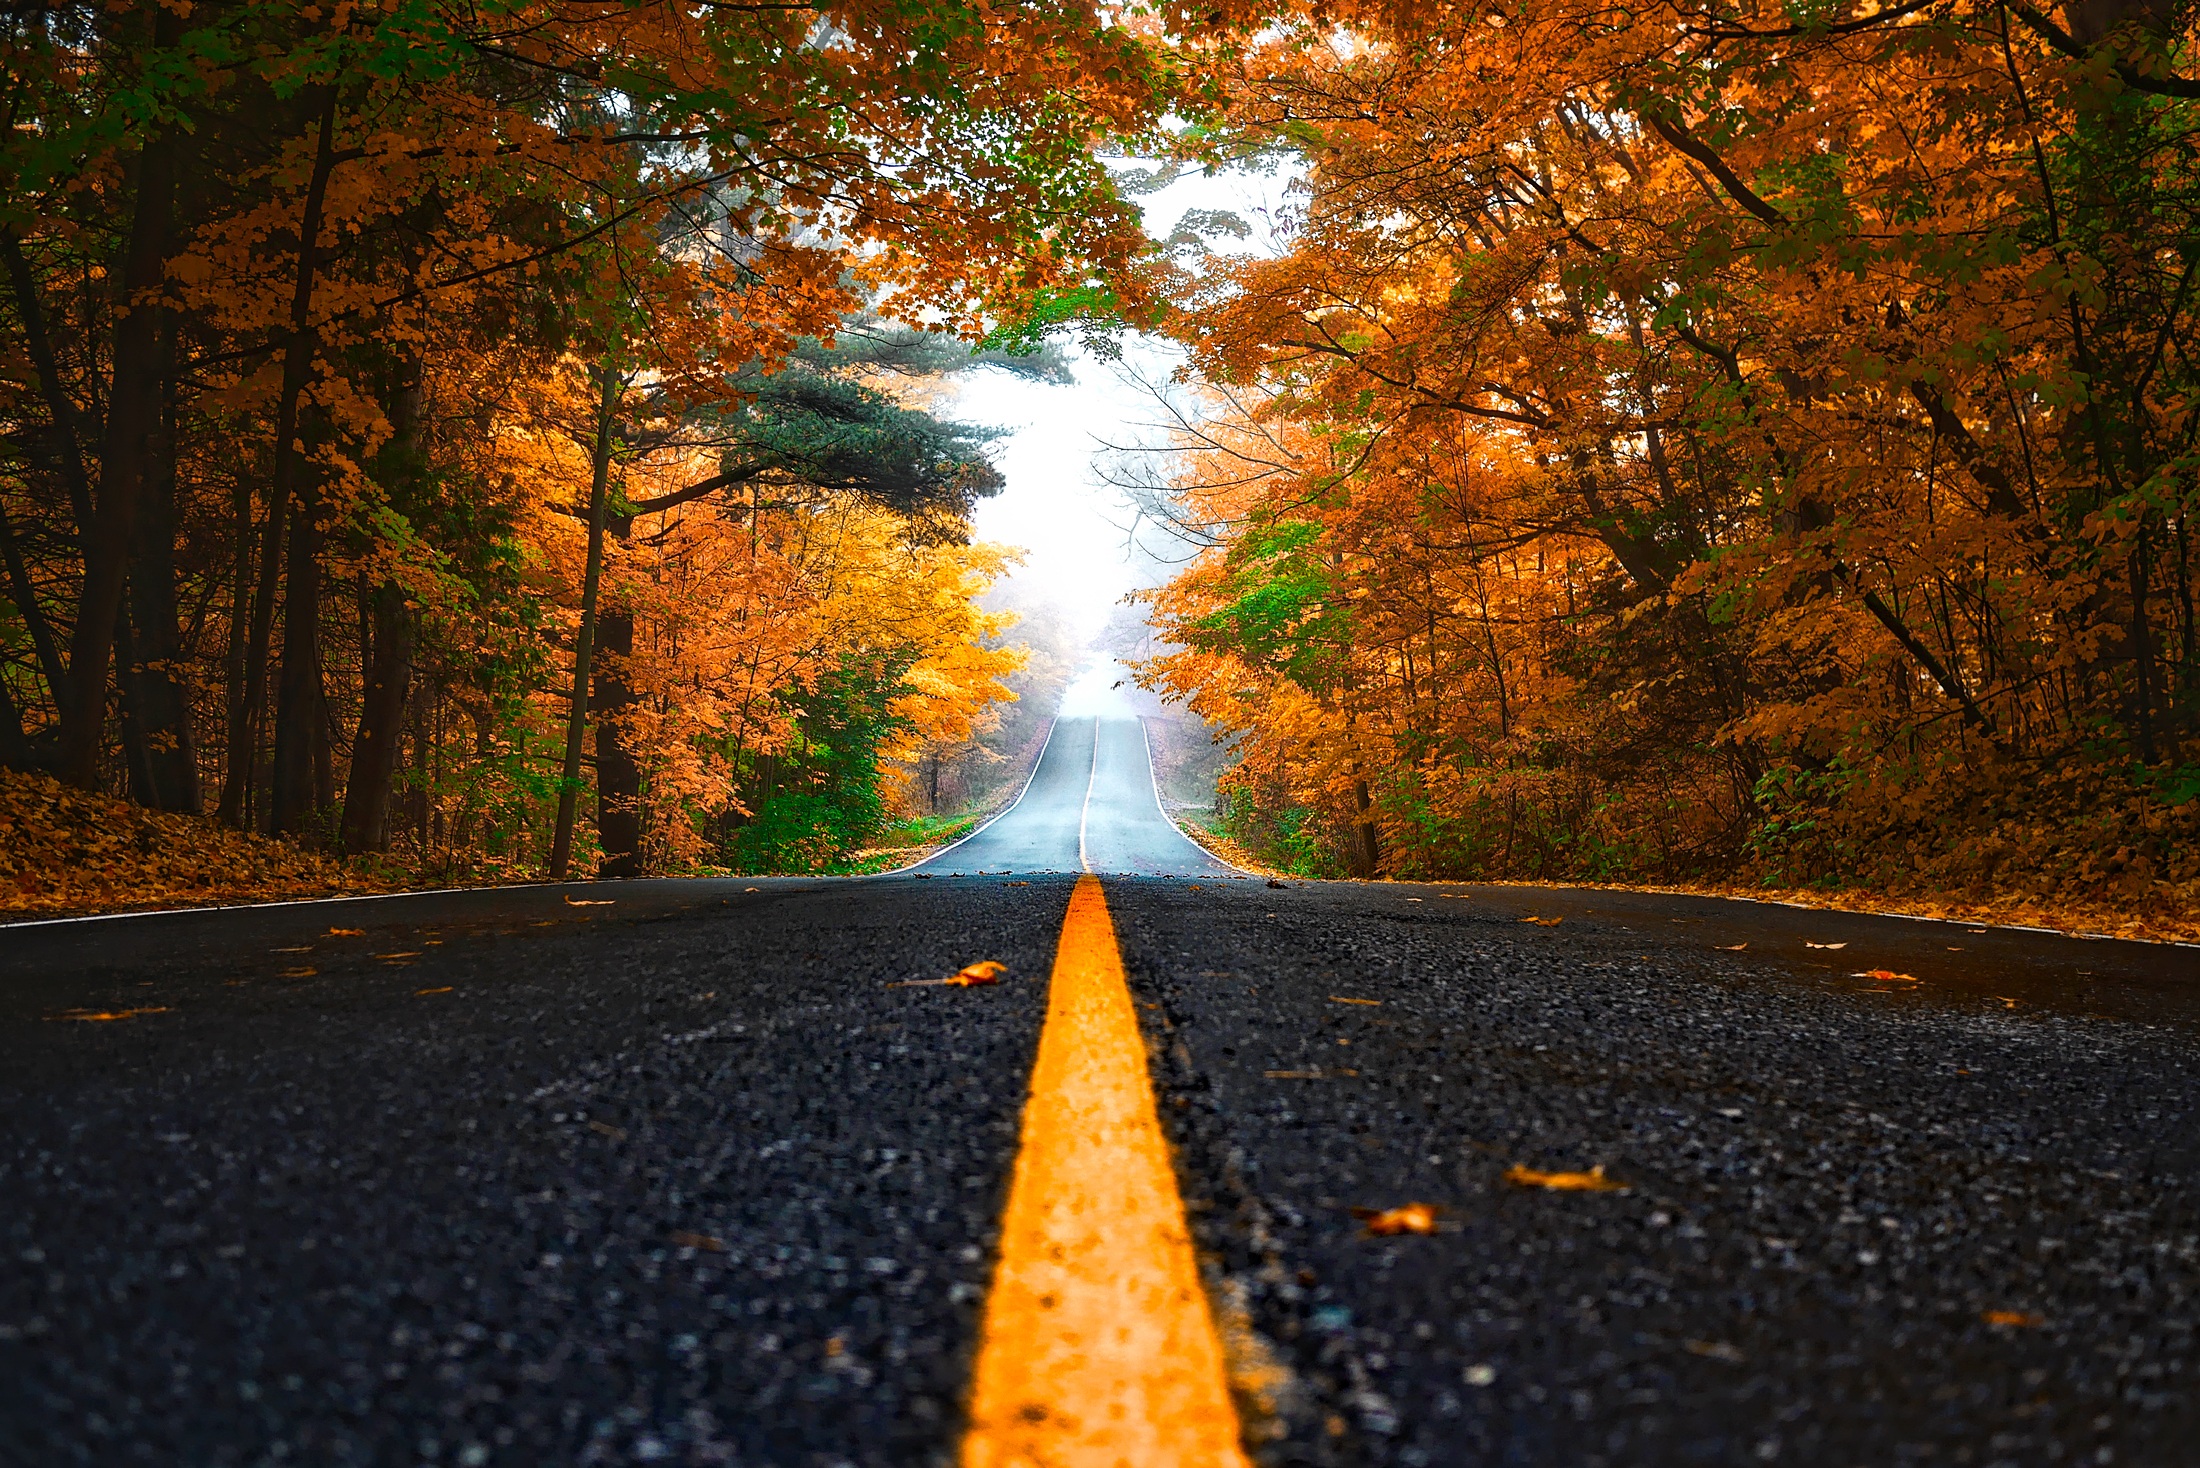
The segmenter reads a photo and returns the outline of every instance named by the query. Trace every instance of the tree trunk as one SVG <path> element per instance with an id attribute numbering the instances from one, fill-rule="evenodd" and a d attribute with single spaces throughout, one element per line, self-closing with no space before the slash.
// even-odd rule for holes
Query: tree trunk
<path id="1" fill-rule="evenodd" d="M 128 582 L 128 627 L 131 645 L 120 662 L 130 712 L 141 748 L 132 767 L 132 797 L 149 808 L 194 814 L 200 810 L 200 786 L 189 696 L 176 671 L 182 654 L 174 562 L 176 409 L 171 392 L 166 403 L 153 471 L 144 486 L 134 534 Z M 164 344 L 163 369 L 173 368 L 173 333 Z M 172 370 L 161 375 L 172 384 Z"/>
<path id="2" fill-rule="evenodd" d="M 415 621 L 402 586 L 388 580 L 372 595 L 373 640 L 357 734 L 354 742 L 342 819 L 342 847 L 346 854 L 384 851 L 388 846 L 390 801 L 397 767 L 414 649 Z"/>
<path id="3" fill-rule="evenodd" d="M 621 716 L 637 701 L 627 676 L 627 661 L 633 650 L 634 619 L 631 605 L 616 602 L 601 612 L 599 630 L 601 651 L 609 655 L 595 677 L 597 823 L 603 859 L 596 874 L 600 878 L 630 877 L 641 873 L 641 771 L 628 746 Z M 614 530 L 623 540 L 628 523 L 621 520 Z"/>
<path id="4" fill-rule="evenodd" d="M 20 712 L 4 679 L 0 677 L 0 768 L 28 771 L 39 767 L 36 752 L 24 733 Z"/>
<path id="5" fill-rule="evenodd" d="M 269 828 L 276 834 L 300 834 L 308 830 L 315 806 L 316 782 L 315 758 L 316 726 L 326 718 L 321 692 L 320 633 L 320 558 L 319 495 L 310 487 L 301 485 L 288 539 L 285 573 L 283 635 L 276 702 Z"/>
<path id="6" fill-rule="evenodd" d="M 1355 811 L 1358 819 L 1354 829 L 1355 841 L 1352 855 L 1354 875 L 1368 879 L 1379 876 L 1382 852 L 1379 827 L 1371 817 L 1372 807 L 1371 792 L 1365 779 L 1356 778 L 1354 782 Z"/>
<path id="7" fill-rule="evenodd" d="M 163 308 L 155 300 L 163 287 L 182 135 L 165 127 L 148 138 L 135 161 L 135 210 L 119 275 L 107 416 L 100 457 L 99 482 L 91 522 L 82 527 L 84 578 L 72 640 L 67 695 L 61 705 L 64 778 L 85 789 L 98 788 L 110 667 L 140 499 L 153 467 L 160 418 Z M 179 23 L 176 11 L 161 8 L 154 23 L 154 45 L 170 43 Z"/>
<path id="8" fill-rule="evenodd" d="M 66 670 L 60 653 L 58 639 L 37 598 L 36 587 L 4 507 L 0 507 L 0 565 L 4 565 L 8 581 L 7 592 L 25 623 L 41 673 L 45 677 L 58 705 L 65 699 Z"/>
<path id="9" fill-rule="evenodd" d="M 303 832 L 316 803 L 315 750 L 316 722 L 325 722 L 319 654 L 319 580 L 321 537 L 318 488 L 302 470 L 299 437 L 302 395 L 312 373 L 317 340 L 311 321 L 319 233 L 328 180 L 333 168 L 337 97 L 333 88 L 322 89 L 315 163 L 301 214 L 297 267 L 279 403 L 271 488 L 271 507 L 295 500 L 285 567 L 283 647 L 276 708 L 270 828 L 279 835 Z M 258 659 L 264 669 L 264 646 Z"/>
<path id="10" fill-rule="evenodd" d="M 400 757 L 416 633 L 416 619 L 402 585 L 386 579 L 376 590 L 363 594 L 362 658 L 365 664 L 362 703 L 348 774 L 340 831 L 342 850 L 347 854 L 387 850 L 391 797 Z M 421 472 L 420 426 L 424 375 L 419 361 L 406 360 L 400 363 L 389 399 L 391 438 L 382 455 L 384 486 L 401 512 L 414 509 L 412 491 Z"/>
<path id="11" fill-rule="evenodd" d="M 66 486 L 79 548 L 93 521 L 90 480 L 83 458 L 83 438 L 57 362 L 33 271 L 13 230 L 0 230 L 0 250 L 15 296 L 26 343 L 48 413 L 50 455 Z M 41 672 L 57 709 L 68 708 L 67 670 L 58 639 L 39 601 L 11 525 L 0 511 L 0 557 L 9 579 L 9 593 L 26 625 Z M 23 734 L 20 711 L 10 696 L 0 720 L 0 738 L 7 739 L 7 752 L 0 759 L 14 769 L 51 766 L 55 749 L 38 750 Z M 59 731 L 48 731 L 47 743 Z"/>
<path id="12" fill-rule="evenodd" d="M 600 585 L 612 439 L 621 388 L 618 374 L 607 364 L 601 370 L 601 392 L 593 455 L 587 543 L 581 613 L 576 639 L 574 670 L 559 799 L 549 873 L 552 880 L 564 880 L 568 874 L 591 678 L 593 646 Z M 628 651 L 631 647 L 631 622 L 628 618 Z"/>
<path id="13" fill-rule="evenodd" d="M 2134 702 L 2134 728 L 2141 760 L 2151 766 L 2159 758 L 2155 727 L 2155 660 L 2150 611 L 2151 579 L 2151 551 L 2148 514 L 2142 513 L 2129 555 L 2127 572 L 2132 597 L 2131 632 L 2134 645 L 2134 672 L 2137 683 Z"/>
<path id="14" fill-rule="evenodd" d="M 225 764 L 223 784 L 218 799 L 217 819 L 232 828 L 243 829 L 246 824 L 246 798 L 253 756 L 250 746 L 253 738 L 252 704 L 248 700 L 247 664 L 254 613 L 253 584 L 253 538 L 255 527 L 252 492 L 248 477 L 239 474 L 235 487 L 232 516 L 235 541 L 225 667 Z"/>

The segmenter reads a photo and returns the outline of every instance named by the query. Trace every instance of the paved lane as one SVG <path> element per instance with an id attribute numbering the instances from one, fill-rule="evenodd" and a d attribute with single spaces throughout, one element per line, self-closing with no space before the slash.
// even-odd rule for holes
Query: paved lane
<path id="1" fill-rule="evenodd" d="M 1267 1462 L 1333 1464 L 2188 1463 L 2195 1461 L 2195 1308 L 2200 1305 L 2200 972 L 2191 951 L 2030 938 L 2065 970 L 2150 967 L 2161 1018 L 2180 994 L 2182 1019 L 2148 1023 L 1977 992 L 1950 929 L 1811 914 L 1814 939 L 1871 955 L 1891 928 L 1913 929 L 1909 982 L 1830 978 L 1798 955 L 1721 951 L 1751 934 L 1568 915 L 1561 927 L 1523 922 L 1520 893 L 1445 899 L 1457 887 L 1136 883 L 1112 890 L 1126 964 L 1155 1039 L 1162 1117 L 1172 1126 L 1195 1232 L 1222 1286 L 1288 1367 Z M 1506 1182 L 1509 1169 L 1606 1169 L 1627 1192 L 1553 1192 Z M 1435 1205 L 1433 1236 L 1370 1237 L 1350 1210 Z"/>
<path id="2" fill-rule="evenodd" d="M 618 884 L 506 895 L 505 912 L 483 914 L 483 894 L 166 918 L 14 933 L 0 965 L 0 1464 L 626 1464 L 908 1465 L 952 1456 L 1058 928 L 1073 878 L 996 882 Z M 980 956 L 1007 961 L 1012 979 L 993 989 L 886 986 L 947 973 Z"/>
<path id="3" fill-rule="evenodd" d="M 1133 717 L 1058 718 L 1027 790 L 1012 808 L 968 839 L 915 869 L 929 874 L 1078 872 L 1219 877 L 1241 875 L 1185 837 L 1162 812 L 1154 783 L 1143 725 Z"/>

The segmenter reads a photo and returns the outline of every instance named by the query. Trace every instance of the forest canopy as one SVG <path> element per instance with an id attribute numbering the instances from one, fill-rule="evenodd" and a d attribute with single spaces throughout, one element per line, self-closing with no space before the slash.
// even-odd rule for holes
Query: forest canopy
<path id="1" fill-rule="evenodd" d="M 804 866 L 845 860 L 879 832 L 900 763 L 987 726 L 1025 655 L 980 601 L 1011 553 L 969 541 L 971 507 L 1000 486 L 986 430 L 939 419 L 906 386 L 983 365 L 1062 376 L 1057 354 L 973 349 L 1060 295 L 1122 280 L 1145 241 L 1092 145 L 1148 133 L 1172 81 L 1152 38 L 1079 5 L 549 3 L 185 3 L 9 7 L 0 219 L 0 764 L 347 854 L 397 850 L 417 870 L 628 872 L 730 862 Z"/>
<path id="2" fill-rule="evenodd" d="M 1767 880 L 2098 887 L 2152 900 L 2196 878 L 2194 726 L 2195 272 L 2200 262 L 2192 8 L 2178 5 L 1946 3 L 1608 5 L 1507 0 L 1458 6 L 1330 5 L 1282 17 L 1219 73 L 1214 155 L 1286 154 L 1302 168 L 1295 233 L 1273 256 L 1214 262 L 1181 285 L 1175 330 L 1194 354 L 1201 394 L 1178 472 L 1150 498 L 1202 554 L 1154 603 L 1178 649 L 1156 664 L 1158 681 L 1240 736 L 1246 757 L 1225 791 L 1237 835 L 1302 870 L 1660 880 L 1751 870 Z"/>

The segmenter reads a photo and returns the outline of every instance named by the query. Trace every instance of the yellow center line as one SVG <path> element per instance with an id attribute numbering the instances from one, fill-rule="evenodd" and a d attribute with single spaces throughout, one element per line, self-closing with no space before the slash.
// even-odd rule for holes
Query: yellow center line
<path id="1" fill-rule="evenodd" d="M 1199 1278 L 1180 1196 L 1154 1108 L 1144 1049 L 1100 882 L 1089 874 L 1079 878 L 1062 929 L 977 1366 L 962 1468 L 1247 1468 L 1220 1342 Z"/>

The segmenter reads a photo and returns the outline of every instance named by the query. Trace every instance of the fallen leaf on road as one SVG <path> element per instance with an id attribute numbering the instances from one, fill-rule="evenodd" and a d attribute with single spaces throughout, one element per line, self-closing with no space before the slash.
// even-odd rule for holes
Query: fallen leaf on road
<path id="1" fill-rule="evenodd" d="M 2045 1324 L 2044 1316 L 2034 1312 L 1999 1310 L 1982 1311 L 1982 1320 L 1989 1325 L 2011 1327 L 2038 1327 Z"/>
<path id="2" fill-rule="evenodd" d="M 1846 942 L 1819 943 L 1806 940 L 1806 947 L 1814 949 L 1839 950 L 1847 946 Z"/>
<path id="3" fill-rule="evenodd" d="M 1331 995 L 1327 997 L 1330 1001 L 1342 1004 L 1373 1006 L 1380 1006 L 1382 1002 L 1370 999 Z"/>
<path id="4" fill-rule="evenodd" d="M 946 985 L 963 987 L 995 984 L 1007 970 L 1007 965 L 997 961 L 985 960 L 970 964 L 941 982 Z"/>
<path id="5" fill-rule="evenodd" d="M 327 932 L 326 936 L 337 937 L 365 936 L 365 929 L 347 928 L 332 927 Z"/>
<path id="6" fill-rule="evenodd" d="M 1747 942 L 1734 945 L 1715 945 L 1719 951 L 1725 951 L 1738 952 L 1746 950 L 1748 946 Z"/>
<path id="7" fill-rule="evenodd" d="M 139 1015 L 169 1012 L 167 1006 L 149 1006 L 112 1011 L 98 1011 L 82 1009 L 67 1010 L 44 1017 L 51 1021 L 99 1022 L 125 1020 Z"/>
<path id="8" fill-rule="evenodd" d="M 1683 1342 L 1683 1348 L 1691 1354 L 1739 1365 L 1745 1360 L 1743 1353 L 1733 1346 L 1725 1343 L 1690 1339 Z"/>
<path id="9" fill-rule="evenodd" d="M 578 907 L 588 907 L 606 905 L 614 905 L 615 899 L 578 899 L 568 896 L 564 898 L 566 905 Z"/>
<path id="10" fill-rule="evenodd" d="M 296 946 L 279 948 L 268 950 L 273 953 L 306 953 L 312 951 L 311 945 Z"/>
<path id="11" fill-rule="evenodd" d="M 682 1230 L 674 1230 L 669 1236 L 669 1241 L 676 1246 L 681 1247 L 693 1248 L 712 1253 L 722 1253 L 726 1251 L 726 1245 L 715 1236 Z"/>
<path id="12" fill-rule="evenodd" d="M 1025 887 L 1031 885 L 1029 881 L 1025 880 L 1016 880 L 1003 883 L 1004 886 L 1017 887 Z M 1192 890 L 1200 890 L 1196 885 Z"/>
<path id="13" fill-rule="evenodd" d="M 1364 1221 L 1367 1234 L 1374 1236 L 1386 1236 L 1404 1234 L 1428 1235 L 1436 1230 L 1435 1211 L 1431 1205 L 1415 1202 L 1385 1210 L 1354 1208 L 1350 1210 L 1352 1216 Z"/>
<path id="14" fill-rule="evenodd" d="M 1564 918 L 1545 918 L 1533 915 L 1529 915 L 1520 920 L 1525 923 L 1543 926 L 1557 926 L 1563 922 Z"/>
<path id="15" fill-rule="evenodd" d="M 453 992 L 453 988 L 449 986 L 426 988 L 415 991 L 416 996 L 421 996 L 441 994 Z"/>
<path id="16" fill-rule="evenodd" d="M 407 960 L 421 956 L 421 951 L 402 951 L 375 955 L 379 960 Z"/>
<path id="17" fill-rule="evenodd" d="M 1515 1165 L 1504 1174 L 1504 1181 L 1520 1186 L 1537 1187 L 1559 1191 L 1628 1191 L 1628 1185 L 1607 1179 L 1603 1164 L 1598 1164 L 1587 1172 L 1545 1172 Z"/>
<path id="18" fill-rule="evenodd" d="M 1915 976 L 1886 969 L 1874 969 L 1854 973 L 1850 976 L 1879 982 L 1895 982 L 1916 984 L 1922 981 Z"/>
<path id="19" fill-rule="evenodd" d="M 317 975 L 317 969 L 311 966 L 302 966 L 283 970 L 279 976 L 286 978 L 303 978 Z"/>
<path id="20" fill-rule="evenodd" d="M 2013 1010 L 2019 1006 L 2020 1001 L 2014 997 L 2004 996 L 1991 996 L 2003 1003 L 2006 1009 Z"/>
<path id="21" fill-rule="evenodd" d="M 589 1129 L 614 1141 L 624 1141 L 628 1134 L 624 1129 L 598 1120 L 592 1120 L 587 1123 Z"/>

